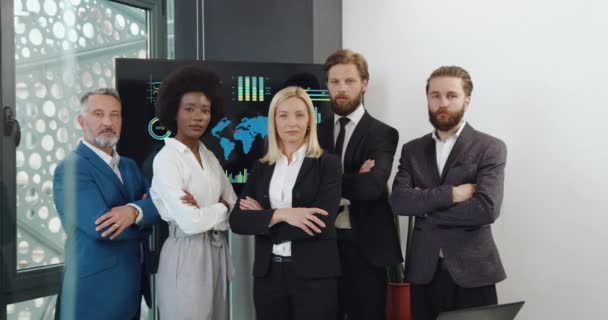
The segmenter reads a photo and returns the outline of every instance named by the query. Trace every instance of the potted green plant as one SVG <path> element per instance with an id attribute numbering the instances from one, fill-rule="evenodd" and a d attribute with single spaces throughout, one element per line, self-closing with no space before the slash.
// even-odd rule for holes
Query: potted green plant
<path id="1" fill-rule="evenodd" d="M 405 282 L 405 276 L 408 264 L 408 255 L 414 223 L 414 218 L 410 216 L 408 219 L 408 229 L 406 243 L 405 257 L 404 262 L 387 268 L 388 283 L 387 290 L 387 301 L 386 320 L 411 320 L 410 287 L 410 283 Z M 395 225 L 397 229 L 397 233 L 401 238 L 400 226 L 398 217 L 395 215 Z"/>

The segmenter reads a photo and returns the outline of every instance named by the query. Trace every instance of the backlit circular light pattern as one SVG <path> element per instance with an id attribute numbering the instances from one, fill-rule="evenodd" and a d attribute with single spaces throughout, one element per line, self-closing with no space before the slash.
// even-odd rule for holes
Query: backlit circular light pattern
<path id="1" fill-rule="evenodd" d="M 65 152 L 63 148 L 57 148 L 55 152 L 55 156 L 57 161 L 60 161 L 64 159 L 65 157 Z"/>
<path id="2" fill-rule="evenodd" d="M 29 243 L 26 241 L 20 241 L 18 245 L 18 253 L 21 254 L 27 254 L 27 253 L 29 250 Z"/>
<path id="3" fill-rule="evenodd" d="M 28 260 L 22 259 L 20 259 L 18 263 L 18 269 L 23 269 L 28 267 L 29 265 L 29 264 Z M 20 320 L 21 320 L 21 318 L 17 318 Z"/>
<path id="4" fill-rule="evenodd" d="M 25 82 L 17 82 L 16 85 L 16 97 L 19 99 L 27 99 L 29 95 L 28 88 Z"/>
<path id="5" fill-rule="evenodd" d="M 115 22 L 117 29 L 122 30 L 123 30 L 126 25 L 126 23 L 125 19 L 122 14 L 117 14 L 114 21 L 116 21 Z"/>
<path id="6" fill-rule="evenodd" d="M 16 175 L 16 182 L 18 186 L 23 186 L 27 185 L 29 181 L 29 177 L 27 173 L 24 171 L 18 171 Z"/>
<path id="7" fill-rule="evenodd" d="M 95 30 L 92 24 L 88 22 L 82 26 L 82 30 L 83 34 L 86 38 L 92 39 L 95 35 Z"/>
<path id="8" fill-rule="evenodd" d="M 57 7 L 56 3 L 52 0 L 45 0 L 43 5 L 44 9 L 45 12 L 50 16 L 54 16 L 57 12 Z"/>
<path id="9" fill-rule="evenodd" d="M 43 104 L 43 111 L 46 116 L 51 118 L 54 117 L 56 110 L 55 104 L 53 100 L 46 100 Z"/>
<path id="10" fill-rule="evenodd" d="M 51 151 L 54 147 L 54 143 L 55 145 L 53 138 L 49 135 L 44 135 L 41 141 L 42 147 L 45 151 Z"/>
<path id="11" fill-rule="evenodd" d="M 27 10 L 34 13 L 38 13 L 40 10 L 40 6 L 39 1 L 35 0 L 27 0 L 26 5 Z"/>
<path id="12" fill-rule="evenodd" d="M 23 34 L 26 30 L 26 26 L 25 24 L 20 22 L 18 18 L 19 17 L 15 17 L 15 21 L 14 26 L 16 35 L 17 34 Z"/>
<path id="13" fill-rule="evenodd" d="M 42 160 L 40 154 L 36 153 L 34 153 L 30 155 L 28 163 L 32 169 L 36 170 L 40 169 L 42 164 Z"/>
<path id="14" fill-rule="evenodd" d="M 35 123 L 35 127 L 37 132 L 42 133 L 44 132 L 46 128 L 46 123 L 41 119 L 37 119 Z"/>
<path id="15" fill-rule="evenodd" d="M 77 30 L 71 29 L 68 32 L 68 40 L 72 42 L 76 42 L 78 38 L 78 35 L 76 31 Z"/>
<path id="16" fill-rule="evenodd" d="M 47 206 L 43 206 L 38 210 L 38 214 L 39 218 L 44 220 L 48 219 L 49 215 L 49 210 Z"/>
<path id="17" fill-rule="evenodd" d="M 75 24 L 76 18 L 74 12 L 71 10 L 66 10 L 63 15 L 63 19 L 67 26 L 72 26 Z"/>
<path id="18" fill-rule="evenodd" d="M 25 47 L 21 49 L 21 55 L 25 58 L 29 58 L 30 56 L 30 52 L 29 48 Z"/>
<path id="19" fill-rule="evenodd" d="M 135 36 L 139 34 L 139 30 L 140 30 L 138 25 L 135 23 L 131 23 L 130 28 L 130 30 L 131 34 Z"/>
<path id="20" fill-rule="evenodd" d="M 32 258 L 33 262 L 37 263 L 41 263 L 44 259 L 45 255 L 44 249 L 38 247 L 32 250 Z"/>
<path id="21" fill-rule="evenodd" d="M 53 187 L 52 179 L 57 163 L 65 158 L 67 153 L 78 145 L 83 134 L 75 119 L 80 110 L 79 95 L 94 88 L 112 86 L 114 81 L 114 57 L 147 57 L 145 44 L 135 48 L 115 49 L 126 42 L 145 40 L 147 35 L 145 11 L 116 4 L 108 5 L 106 1 L 88 0 L 6 0 L 14 2 L 15 10 L 26 14 L 14 16 L 15 39 L 15 59 L 22 63 L 16 65 L 16 110 L 18 119 L 29 119 L 22 123 L 23 137 L 21 146 L 16 150 L 17 212 L 32 232 L 24 233 L 22 224 L 17 226 L 18 242 L 25 241 L 28 245 L 27 251 L 17 251 L 17 269 L 61 263 L 63 259 L 63 251 L 60 245 L 66 239 L 52 199 Z M 15 304 L 13 318 L 22 320 L 37 318 L 42 308 L 47 309 L 53 300 L 46 298 Z M 61 56 L 68 57 L 56 63 L 44 62 L 51 58 Z M 51 241 L 41 241 L 36 235 L 46 233 Z M 73 55 L 83 53 L 87 59 L 79 59 Z M 33 63 L 40 67 L 32 68 L 25 63 Z"/>
<path id="22" fill-rule="evenodd" d="M 46 86 L 40 82 L 36 82 L 34 85 L 34 90 L 36 97 L 40 98 L 44 98 L 46 96 L 47 92 Z"/>
<path id="23" fill-rule="evenodd" d="M 41 45 L 43 40 L 42 34 L 39 29 L 32 29 L 29 34 L 29 37 L 28 37 L 31 43 L 36 46 Z"/>
<path id="24" fill-rule="evenodd" d="M 63 39 L 65 36 L 66 35 L 64 23 L 58 21 L 53 24 L 53 35 L 58 39 Z"/>
<path id="25" fill-rule="evenodd" d="M 47 23 L 47 19 L 44 17 L 40 17 L 38 20 L 39 26 L 44 28 L 45 26 L 46 28 Z"/>
<path id="26" fill-rule="evenodd" d="M 48 228 L 51 233 L 57 233 L 59 232 L 61 228 L 61 224 L 59 219 L 58 217 L 54 217 L 50 219 L 48 224 Z"/>

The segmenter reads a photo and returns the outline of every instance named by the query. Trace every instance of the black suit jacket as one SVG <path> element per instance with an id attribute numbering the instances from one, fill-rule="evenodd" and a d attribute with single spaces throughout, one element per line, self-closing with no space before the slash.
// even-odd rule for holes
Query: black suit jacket
<path id="1" fill-rule="evenodd" d="M 270 207 L 269 188 L 275 165 L 256 163 L 240 196 L 239 200 L 247 196 L 256 199 L 264 209 L 260 210 L 241 210 L 237 203 L 230 217 L 230 225 L 233 232 L 244 235 L 255 235 L 255 255 L 253 275 L 257 277 L 263 277 L 267 275 L 271 261 L 272 245 L 291 240 L 292 259 L 296 275 L 305 278 L 318 278 L 340 276 L 340 267 L 334 223 L 336 218 L 340 199 L 340 183 L 341 167 L 338 158 L 334 155 L 324 152 L 320 158 L 305 158 L 292 191 L 292 207 L 322 208 L 330 214 L 326 216 L 318 216 L 326 225 L 320 234 L 310 236 L 300 229 L 283 222 L 270 226 L 270 221 L 275 210 Z"/>
<path id="2" fill-rule="evenodd" d="M 351 204 L 349 208 L 351 226 L 357 243 L 361 249 L 364 257 L 372 264 L 379 267 L 397 264 L 403 261 L 394 218 L 388 199 L 388 193 L 387 182 L 390 175 L 399 137 L 397 130 L 372 117 L 366 111 L 353 133 L 346 148 L 344 158 L 344 173 L 342 177 L 342 196 L 350 200 Z M 334 152 L 334 123 L 332 119 L 321 123 L 318 128 L 320 145 L 324 148 Z M 359 174 L 360 167 L 368 159 L 375 159 L 375 165 L 369 173 Z"/>
<path id="3" fill-rule="evenodd" d="M 391 198 L 394 211 L 399 215 L 416 216 L 416 220 L 409 252 L 407 280 L 417 284 L 426 284 L 432 280 L 440 249 L 443 253 L 445 263 L 455 282 L 463 287 L 478 287 L 497 283 L 506 277 L 492 234 L 490 225 L 498 218 L 503 197 L 504 171 L 506 160 L 506 145 L 500 140 L 475 130 L 466 123 L 447 160 L 441 176 L 438 171 L 436 157 L 435 142 L 430 134 L 409 142 L 403 146 L 399 169 L 395 179 Z M 476 183 L 476 191 L 471 199 L 456 204 L 452 204 L 452 187 L 468 183 Z"/>

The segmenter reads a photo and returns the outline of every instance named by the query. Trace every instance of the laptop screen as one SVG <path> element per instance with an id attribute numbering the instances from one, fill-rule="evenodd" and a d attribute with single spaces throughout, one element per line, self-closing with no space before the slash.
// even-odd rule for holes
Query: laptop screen
<path id="1" fill-rule="evenodd" d="M 440 313 L 437 320 L 513 320 L 525 302 L 523 301 L 511 303 L 495 305 L 466 309 L 457 310 Z"/>

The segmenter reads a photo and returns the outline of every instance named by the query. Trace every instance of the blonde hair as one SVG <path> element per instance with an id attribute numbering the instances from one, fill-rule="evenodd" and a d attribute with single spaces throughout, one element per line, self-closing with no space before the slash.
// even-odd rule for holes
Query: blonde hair
<path id="1" fill-rule="evenodd" d="M 268 146 L 267 151 L 264 157 L 260 159 L 262 163 L 273 164 L 281 157 L 281 149 L 279 143 L 280 139 L 277 132 L 275 116 L 277 106 L 281 103 L 290 98 L 296 97 L 303 101 L 307 107 L 309 118 L 309 124 L 304 144 L 306 144 L 306 157 L 318 158 L 322 155 L 323 151 L 319 144 L 317 136 L 317 123 L 314 108 L 311 100 L 304 89 L 295 86 L 291 86 L 283 89 L 276 93 L 271 101 L 268 114 Z"/>

